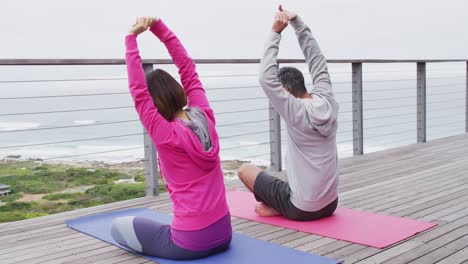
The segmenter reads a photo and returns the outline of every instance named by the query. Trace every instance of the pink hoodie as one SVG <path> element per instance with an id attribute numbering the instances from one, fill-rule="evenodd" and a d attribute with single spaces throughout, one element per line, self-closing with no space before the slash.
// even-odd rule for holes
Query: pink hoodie
<path id="1" fill-rule="evenodd" d="M 191 129 L 187 127 L 183 121 L 177 118 L 169 122 L 159 113 L 149 93 L 135 35 L 127 35 L 126 40 L 126 61 L 130 91 L 141 121 L 154 143 L 159 155 L 161 172 L 167 182 L 167 186 L 173 205 L 174 218 L 171 227 L 177 230 L 186 231 L 200 230 L 219 220 L 228 213 L 223 176 L 220 165 L 219 150 L 219 139 L 215 127 L 214 113 L 209 104 L 198 76 L 194 62 L 189 56 L 179 40 L 175 35 L 160 19 L 150 29 L 165 45 L 178 69 L 182 84 L 188 97 L 188 106 L 202 109 L 206 116 L 212 145 L 210 151 L 205 151 L 199 139 Z"/>

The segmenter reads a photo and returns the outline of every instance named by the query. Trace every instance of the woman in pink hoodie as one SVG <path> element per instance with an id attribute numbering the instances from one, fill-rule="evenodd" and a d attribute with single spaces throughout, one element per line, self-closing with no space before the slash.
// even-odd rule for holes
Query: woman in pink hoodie
<path id="1" fill-rule="evenodd" d="M 220 164 L 218 135 L 215 128 L 215 118 L 200 81 L 194 63 L 177 37 L 160 19 L 145 17 L 137 20 L 126 37 L 126 60 L 130 92 L 141 121 L 156 147 L 159 155 L 161 171 L 167 182 L 167 187 L 173 206 L 174 217 L 170 226 L 149 219 L 138 217 L 122 217 L 113 220 L 112 235 L 117 242 L 142 254 L 172 259 L 193 259 L 200 258 L 226 250 L 230 244 L 232 233 L 229 210 L 226 201 L 223 175 Z M 137 44 L 137 36 L 149 29 L 166 47 L 179 71 L 182 86 L 168 73 L 160 69 L 154 70 L 145 76 Z"/>

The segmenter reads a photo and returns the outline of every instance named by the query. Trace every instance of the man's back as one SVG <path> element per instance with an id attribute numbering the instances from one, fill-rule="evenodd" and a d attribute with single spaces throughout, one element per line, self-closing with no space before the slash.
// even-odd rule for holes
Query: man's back
<path id="1" fill-rule="evenodd" d="M 294 110 L 299 114 L 304 116 L 303 122 L 299 122 L 292 125 L 287 125 L 286 157 L 286 161 L 288 180 L 291 190 L 291 201 L 298 208 L 305 211 L 316 211 L 321 209 L 336 199 L 338 186 L 337 156 L 336 139 L 336 115 L 330 109 L 327 102 L 315 95 L 313 99 L 296 99 L 300 101 L 299 108 Z M 312 115 L 317 115 L 317 109 L 319 108 L 325 121 L 322 126 L 318 126 L 310 122 Z"/>
<path id="2" fill-rule="evenodd" d="M 334 97 L 326 61 L 320 49 L 309 28 L 298 17 L 290 23 L 296 31 L 298 40 L 309 67 L 314 87 L 311 93 L 311 98 L 298 98 L 287 92 L 278 78 L 278 67 L 276 62 L 281 35 L 271 32 L 261 64 L 260 82 L 273 107 L 285 121 L 287 128 L 287 141 L 286 162 L 288 174 L 288 179 L 291 190 L 291 201 L 297 208 L 309 212 L 319 210 L 333 201 L 337 198 L 338 182 L 338 173 L 336 139 L 338 105 Z"/>

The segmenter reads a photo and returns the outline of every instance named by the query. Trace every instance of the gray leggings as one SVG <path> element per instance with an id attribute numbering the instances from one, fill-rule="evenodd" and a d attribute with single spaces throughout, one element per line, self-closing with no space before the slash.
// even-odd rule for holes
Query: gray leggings
<path id="1" fill-rule="evenodd" d="M 164 224 L 142 217 L 127 216 L 125 217 L 116 218 L 113 222 L 112 227 L 112 236 L 118 243 L 139 253 L 146 255 L 177 260 L 188 260 L 201 258 L 224 251 L 230 246 L 230 239 L 224 243 L 212 249 L 204 251 L 191 251 L 178 246 L 171 240 L 171 229 L 169 225 Z"/>

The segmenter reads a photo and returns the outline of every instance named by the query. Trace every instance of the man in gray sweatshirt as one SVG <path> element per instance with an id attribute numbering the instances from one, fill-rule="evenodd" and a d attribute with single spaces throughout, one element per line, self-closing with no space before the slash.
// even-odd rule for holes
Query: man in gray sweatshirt
<path id="1" fill-rule="evenodd" d="M 257 215 L 266 216 L 282 215 L 292 220 L 301 221 L 311 221 L 332 215 L 338 204 L 338 174 L 336 138 L 338 105 L 334 97 L 326 60 L 310 30 L 297 15 L 280 7 L 281 12 L 277 13 L 273 26 L 273 31 L 269 34 L 263 57 L 261 61 L 259 81 L 274 108 L 285 121 L 287 132 L 287 145 L 286 159 L 288 183 L 269 175 L 256 166 L 249 164 L 242 165 L 238 171 L 238 176 L 249 189 L 254 193 L 256 198 L 260 203 L 256 209 Z M 291 67 L 278 68 L 277 57 L 282 32 L 289 24 L 295 29 L 298 41 L 307 62 L 314 86 L 309 94 L 306 89 L 302 72 Z"/>

